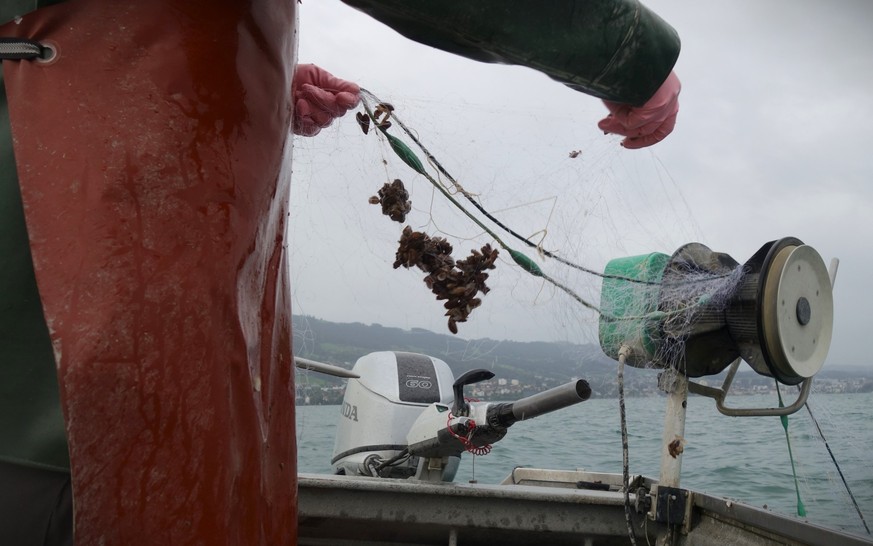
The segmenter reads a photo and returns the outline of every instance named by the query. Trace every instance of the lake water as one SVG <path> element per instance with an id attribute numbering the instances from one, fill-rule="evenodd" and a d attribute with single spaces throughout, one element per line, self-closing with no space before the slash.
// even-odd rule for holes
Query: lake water
<path id="1" fill-rule="evenodd" d="M 718 413 L 712 400 L 693 396 L 689 397 L 681 485 L 796 517 L 797 501 L 784 429 L 778 417 L 727 417 Z M 618 399 L 593 399 L 566 409 L 513 425 L 504 439 L 495 444 L 490 455 L 480 457 L 464 454 L 456 481 L 461 482 L 474 478 L 481 483 L 497 483 L 519 466 L 621 473 L 622 458 Z M 809 403 L 869 525 L 873 528 L 873 429 L 871 425 L 873 394 L 811 394 Z M 824 444 L 805 408 L 789 418 L 789 432 L 803 500 L 809 521 L 860 534 L 867 534 Z M 658 397 L 627 399 L 630 471 L 657 479 L 665 398 Z M 340 406 L 305 406 L 297 408 L 299 472 L 332 473 L 330 462 Z M 729 406 L 771 407 L 777 404 L 774 396 L 728 397 Z"/>

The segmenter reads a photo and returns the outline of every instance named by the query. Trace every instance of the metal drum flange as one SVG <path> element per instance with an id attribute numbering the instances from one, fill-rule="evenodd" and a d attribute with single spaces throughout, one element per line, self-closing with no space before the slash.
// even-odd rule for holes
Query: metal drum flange
<path id="1" fill-rule="evenodd" d="M 796 384 L 818 373 L 824 362 L 831 342 L 833 323 L 833 300 L 831 283 L 827 269 L 820 255 L 809 245 L 783 247 L 773 258 L 766 273 L 761 303 L 761 315 L 763 339 L 772 369 L 779 380 L 788 384 Z"/>

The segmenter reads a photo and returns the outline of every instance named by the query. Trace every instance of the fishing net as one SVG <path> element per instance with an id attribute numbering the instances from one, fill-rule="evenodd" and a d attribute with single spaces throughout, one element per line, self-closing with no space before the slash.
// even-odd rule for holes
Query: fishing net
<path id="1" fill-rule="evenodd" d="M 414 302 L 407 298 L 415 281 L 424 284 L 416 294 L 430 293 L 441 303 L 446 327 L 453 333 L 481 320 L 482 331 L 503 325 L 508 334 L 500 337 L 554 339 L 556 333 L 577 344 L 599 340 L 617 345 L 604 349 L 611 357 L 621 343 L 641 335 L 652 348 L 636 365 L 681 366 L 683 341 L 702 303 L 711 311 L 728 298 L 742 274 L 741 268 L 707 270 L 675 263 L 667 279 L 649 277 L 635 265 L 617 273 L 603 272 L 613 258 L 642 250 L 674 248 L 699 234 L 694 219 L 676 184 L 654 154 L 643 151 L 631 162 L 614 141 L 589 134 L 577 146 L 551 142 L 536 111 L 520 115 L 493 108 L 466 106 L 455 117 L 487 126 L 500 142 L 467 142 L 462 127 L 428 127 L 433 113 L 417 116 L 423 107 L 407 100 L 397 107 L 364 90 L 363 107 L 357 115 L 358 134 L 348 135 L 349 124 L 333 132 L 327 145 L 341 148 L 354 137 L 358 157 L 347 157 L 321 147 L 306 149 L 305 166 L 313 172 L 355 165 L 355 179 L 330 189 L 344 191 L 357 202 L 378 205 L 369 210 L 363 206 L 335 206 L 329 217 L 334 229 L 322 228 L 318 243 L 333 247 L 334 242 L 358 245 L 355 252 L 332 251 L 336 266 L 359 283 L 364 272 L 391 281 L 352 296 L 362 304 L 357 312 L 373 317 L 383 311 L 364 302 L 381 296 L 391 313 L 404 315 L 412 326 L 433 325 L 440 309 L 416 295 Z M 305 207 L 313 206 L 313 185 L 305 189 Z M 405 305 L 392 306 L 392 286 Z M 609 295 L 608 309 L 601 308 L 600 293 Z M 402 270 L 390 275 L 386 262 L 394 269 L 411 269 L 414 277 Z M 380 226 L 372 222 L 379 211 L 386 216 Z M 348 256 L 361 256 L 361 248 L 370 256 L 342 262 Z"/>
<path id="2" fill-rule="evenodd" d="M 614 140 L 592 132 L 569 139 L 553 136 L 555 125 L 582 126 L 591 120 L 541 118 L 542 112 L 428 99 L 394 98 L 389 102 L 367 93 L 356 123 L 347 120 L 316 138 L 297 142 L 291 235 L 295 309 L 342 322 L 380 323 L 454 333 L 478 340 L 447 348 L 444 358 L 477 364 L 488 358 L 501 339 L 570 341 L 575 344 L 597 343 L 615 359 L 622 344 L 634 347 L 633 365 L 685 372 L 695 336 L 706 343 L 712 342 L 711 317 L 723 312 L 742 287 L 748 271 L 728 256 L 714 252 L 701 258 L 699 247 L 685 248 L 686 242 L 704 240 L 679 187 L 652 151 L 625 154 Z M 805 496 L 815 503 L 808 468 L 799 463 L 800 485 Z M 488 126 L 489 142 L 481 142 L 464 129 L 472 124 Z M 454 122 L 446 127 L 447 111 Z"/>
<path id="3" fill-rule="evenodd" d="M 388 131 L 418 154 L 420 162 L 475 216 L 483 217 L 463 195 L 462 190 L 518 233 L 536 243 L 534 249 L 520 243 L 518 250 L 540 264 L 549 261 L 540 257 L 540 249 L 573 259 L 583 257 L 592 270 L 601 269 L 608 258 L 650 248 L 668 248 L 696 229 L 687 207 L 664 194 L 675 193 L 675 184 L 651 154 L 642 159 L 655 181 L 644 180 L 640 165 L 627 163 L 615 142 L 598 135 L 587 135 L 582 143 L 549 142 L 548 133 L 538 128 L 544 122 L 535 110 L 523 115 L 476 105 L 451 105 L 465 123 L 443 128 L 434 118 L 433 110 L 444 111 L 446 105 L 406 100 L 392 119 L 411 119 L 410 130 L 428 147 L 458 182 L 450 183 L 397 126 Z M 375 215 L 379 209 L 362 206 L 385 185 L 401 179 L 413 207 L 406 223 L 414 230 L 449 239 L 455 248 L 457 259 L 494 240 L 428 182 L 401 161 L 386 141 L 372 134 L 365 137 L 355 125 L 344 123 L 319 141 L 299 141 L 295 158 L 303 173 L 295 181 L 299 197 L 292 206 L 310 209 L 317 201 L 327 209 L 332 230 L 319 226 L 318 233 L 329 237 L 324 246 L 358 247 L 380 264 L 392 263 L 403 228 Z M 559 292 L 536 280 L 524 279 L 524 270 L 500 267 L 500 296 L 488 300 L 519 300 L 525 309 L 511 313 L 514 320 L 539 311 Z M 560 282 L 570 282 L 585 301 L 597 301 L 599 282 L 574 273 L 548 270 Z M 462 131 L 469 122 L 487 127 L 497 142 L 469 142 Z M 552 317 L 569 319 L 564 303 L 547 311 Z M 332 182 L 330 187 L 315 186 L 311 174 Z M 291 217 L 302 212 L 303 222 L 315 222 L 306 210 L 294 210 Z M 312 237 L 306 225 L 298 224 L 295 231 L 305 237 Z M 513 260 L 505 251 L 497 264 Z M 570 126 L 580 123 L 569 116 L 563 123 Z M 582 322 L 597 323 L 594 315 L 587 315 Z M 296 245 L 295 252 L 307 252 L 305 245 Z M 393 275 L 392 282 L 403 282 L 401 275 Z M 338 251 L 336 256 L 363 254 Z M 522 337 L 541 337 L 537 331 Z M 292 232 L 295 244 L 303 241 Z M 616 216 L 612 209 L 627 211 Z M 580 319 L 574 310 L 572 323 Z M 493 315 L 482 320 L 500 320 Z M 356 260 L 354 267 L 366 265 Z"/>

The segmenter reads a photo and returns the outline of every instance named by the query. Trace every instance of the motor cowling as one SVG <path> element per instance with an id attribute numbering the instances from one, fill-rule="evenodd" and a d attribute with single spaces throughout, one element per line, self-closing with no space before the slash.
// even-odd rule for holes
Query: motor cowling
<path id="1" fill-rule="evenodd" d="M 352 371 L 361 377 L 348 380 L 341 410 L 331 463 L 337 473 L 355 475 L 360 474 L 367 457 L 376 456 L 385 461 L 400 454 L 407 446 L 406 436 L 413 423 L 427 406 L 433 403 L 452 404 L 454 375 L 448 365 L 440 359 L 416 353 L 386 351 L 370 353 L 358 359 Z M 404 467 L 395 467 L 396 472 L 405 472 Z"/>

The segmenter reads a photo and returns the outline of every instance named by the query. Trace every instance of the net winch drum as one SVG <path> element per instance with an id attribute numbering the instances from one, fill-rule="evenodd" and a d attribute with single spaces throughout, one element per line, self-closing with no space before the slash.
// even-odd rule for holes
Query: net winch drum
<path id="1" fill-rule="evenodd" d="M 631 348 L 626 363 L 638 367 L 673 367 L 693 378 L 717 374 L 738 358 L 742 358 L 759 374 L 773 377 L 783 384 L 796 385 L 818 373 L 826 358 L 832 335 L 833 311 L 832 286 L 826 266 L 818 253 L 798 239 L 789 237 L 765 244 L 742 266 L 727 254 L 715 252 L 700 243 L 685 244 L 671 256 L 657 253 L 611 260 L 606 266 L 601 293 L 600 344 L 606 354 L 617 361 L 621 346 Z"/>
<path id="2" fill-rule="evenodd" d="M 442 360 L 421 354 L 385 351 L 371 353 L 360 358 L 351 370 L 361 377 L 348 380 L 341 409 L 331 463 L 336 473 L 355 475 L 361 473 L 361 466 L 370 455 L 377 455 L 384 461 L 398 455 L 407 447 L 406 435 L 413 423 L 427 406 L 435 402 L 451 405 L 453 398 L 453 375 L 448 365 Z"/>

